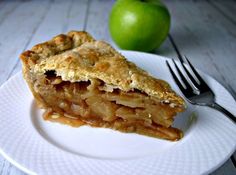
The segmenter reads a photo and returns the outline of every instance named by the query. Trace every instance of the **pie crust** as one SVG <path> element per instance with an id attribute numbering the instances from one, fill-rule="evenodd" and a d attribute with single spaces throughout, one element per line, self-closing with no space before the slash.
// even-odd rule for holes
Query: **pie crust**
<path id="1" fill-rule="evenodd" d="M 125 132 L 132 132 L 144 135 L 170 140 L 179 140 L 183 135 L 181 130 L 171 127 L 177 113 L 182 112 L 185 108 L 185 101 L 173 91 L 168 83 L 162 80 L 152 77 L 145 71 L 139 68 L 133 63 L 128 61 L 123 56 L 104 41 L 97 41 L 90 36 L 87 32 L 75 31 L 71 31 L 66 35 L 62 34 L 55 37 L 49 41 L 36 45 L 30 50 L 24 52 L 20 55 L 23 65 L 23 75 L 29 86 L 37 102 L 38 106 L 45 109 L 43 119 L 70 125 L 76 127 L 83 125 L 89 125 L 95 127 L 105 127 Z"/>

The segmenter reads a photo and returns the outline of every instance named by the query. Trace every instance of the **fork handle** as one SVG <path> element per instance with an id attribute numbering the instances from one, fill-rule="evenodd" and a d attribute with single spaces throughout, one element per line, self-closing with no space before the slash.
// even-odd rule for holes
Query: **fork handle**
<path id="1" fill-rule="evenodd" d="M 224 114 L 235 123 L 236 123 L 236 117 L 230 112 L 224 108 L 220 105 L 216 103 L 212 103 L 208 105 L 208 106 L 217 110 L 223 113 Z"/>

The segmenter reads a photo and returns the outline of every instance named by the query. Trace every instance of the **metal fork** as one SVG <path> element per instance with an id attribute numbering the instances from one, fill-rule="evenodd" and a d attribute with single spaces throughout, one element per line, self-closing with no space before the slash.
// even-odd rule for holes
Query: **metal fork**
<path id="1" fill-rule="evenodd" d="M 192 104 L 211 107 L 223 113 L 224 114 L 235 123 L 236 123 L 236 117 L 231 113 L 227 110 L 215 102 L 215 94 L 199 74 L 187 58 L 185 55 L 185 60 L 179 55 L 180 62 L 182 66 L 184 71 L 185 71 L 187 76 L 184 76 L 180 69 L 177 65 L 173 58 L 172 60 L 179 75 L 182 81 L 182 84 L 179 79 L 175 74 L 168 61 L 166 61 L 166 63 L 174 80 L 188 101 Z M 190 67 L 188 71 L 186 64 Z M 190 70 L 189 72 L 190 69 L 192 73 L 191 75 Z"/>

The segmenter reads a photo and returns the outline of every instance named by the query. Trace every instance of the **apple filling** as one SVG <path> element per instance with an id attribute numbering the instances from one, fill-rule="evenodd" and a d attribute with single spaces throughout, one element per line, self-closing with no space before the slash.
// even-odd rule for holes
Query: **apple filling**
<path id="1" fill-rule="evenodd" d="M 182 111 L 182 108 L 169 103 L 165 103 L 138 90 L 136 90 L 125 92 L 111 85 L 107 85 L 102 81 L 97 79 L 93 79 L 89 81 L 74 82 L 64 81 L 60 77 L 56 76 L 54 71 L 48 71 L 43 75 L 37 75 L 34 80 L 34 90 L 40 97 L 46 111 L 43 119 L 68 124 L 72 126 L 78 126 L 86 124 L 96 127 L 106 127 L 125 132 L 134 132 L 155 137 L 161 136 L 167 139 L 172 140 L 176 138 L 181 138 L 182 134 L 180 130 L 171 127 L 174 117 L 177 113 Z"/>

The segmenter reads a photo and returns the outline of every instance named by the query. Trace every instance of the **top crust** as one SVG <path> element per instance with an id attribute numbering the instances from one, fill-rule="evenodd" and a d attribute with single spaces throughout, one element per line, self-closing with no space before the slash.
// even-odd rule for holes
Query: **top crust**
<path id="1" fill-rule="evenodd" d="M 151 96 L 154 96 L 162 101 L 174 104 L 180 106 L 184 106 L 184 100 L 173 91 L 167 82 L 155 78 L 151 76 L 145 71 L 137 67 L 135 64 L 128 61 L 119 53 L 108 44 L 103 41 L 95 41 L 89 34 L 85 32 L 71 31 L 66 35 L 62 34 L 55 37 L 49 41 L 36 45 L 30 50 L 26 51 L 20 55 L 20 57 L 23 63 L 23 74 L 28 68 L 32 73 L 43 74 L 49 70 L 54 70 L 57 76 L 59 76 L 65 81 L 75 82 L 82 81 L 86 81 L 94 79 L 99 79 L 105 82 L 105 84 L 118 88 L 124 91 L 129 91 L 137 89 Z"/>

